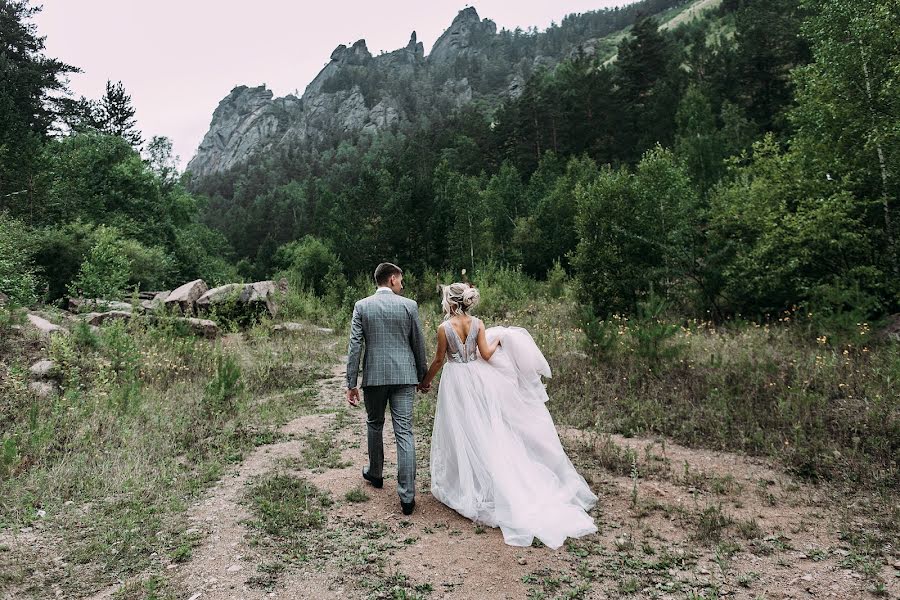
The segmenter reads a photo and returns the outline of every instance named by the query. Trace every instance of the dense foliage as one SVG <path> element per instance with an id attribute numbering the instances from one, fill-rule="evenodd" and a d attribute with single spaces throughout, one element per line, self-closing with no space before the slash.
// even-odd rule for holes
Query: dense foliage
<path id="1" fill-rule="evenodd" d="M 154 138 L 141 153 L 141 133 L 136 129 L 133 106 L 121 83 L 108 85 L 104 97 L 97 101 L 74 99 L 65 94 L 64 76 L 76 69 L 43 55 L 44 41 L 29 21 L 37 9 L 22 1 L 0 2 L 0 221 L 0 289 L 18 303 L 60 299 L 69 291 L 108 296 L 118 295 L 126 288 L 161 288 L 201 275 L 213 283 L 237 276 L 227 259 L 230 252 L 224 237 L 198 222 L 199 201 L 186 192 L 172 172 L 171 144 L 163 138 Z"/>
<path id="2" fill-rule="evenodd" d="M 777 314 L 799 303 L 835 311 L 855 306 L 863 319 L 897 308 L 895 221 L 890 219 L 898 188 L 889 166 L 897 151 L 898 105 L 890 91 L 896 76 L 897 13 L 872 0 L 861 5 L 833 0 L 729 0 L 704 17 L 667 31 L 652 18 L 639 19 L 620 43 L 614 62 L 583 51 L 551 70 L 536 70 L 517 98 L 509 98 L 488 114 L 474 105 L 394 134 L 340 140 L 320 152 L 299 146 L 254 159 L 224 174 L 193 182 L 193 188 L 210 198 L 203 220 L 226 235 L 240 257 L 245 276 L 261 277 L 279 269 L 277 248 L 312 235 L 335 255 L 349 277 L 386 258 L 415 269 L 478 269 L 493 262 L 517 267 L 542 278 L 556 261 L 580 280 L 583 300 L 601 315 L 635 311 L 642 297 L 661 294 L 684 314 L 714 316 Z M 548 32 L 542 44 L 583 22 L 574 17 Z"/>
<path id="3" fill-rule="evenodd" d="M 382 259 L 394 260 L 414 272 L 467 269 L 475 278 L 486 265 L 505 265 L 542 279 L 556 263 L 579 282 L 582 300 L 599 316 L 634 312 L 646 297 L 661 296 L 681 314 L 716 318 L 777 314 L 798 304 L 834 312 L 856 311 L 864 319 L 898 309 L 896 179 L 890 167 L 900 148 L 900 110 L 896 98 L 898 14 L 883 2 L 850 3 L 839 0 L 726 0 L 715 10 L 670 29 L 636 12 L 681 11 L 685 3 L 661 1 L 571 16 L 544 32 L 501 31 L 477 60 L 494 57 L 503 65 L 537 57 L 590 35 L 595 40 L 552 69 L 537 67 L 518 95 L 452 110 L 432 106 L 415 123 L 384 135 L 347 134 L 314 148 L 298 142 L 255 157 L 230 171 L 182 186 L 172 165 L 170 144 L 158 137 L 141 148 L 128 95 L 120 84 L 109 83 L 104 98 L 58 101 L 63 76 L 74 68 L 43 56 L 43 42 L 27 21 L 33 10 L 24 2 L 3 3 L 3 78 L 5 125 L 0 146 L 0 193 L 6 221 L 21 223 L 16 243 L 23 256 L 4 262 L 9 290 L 37 283 L 37 296 L 54 300 L 77 288 L 99 243 L 112 243 L 129 267 L 125 286 L 164 287 L 199 275 L 211 281 L 284 275 L 341 304 L 347 283 Z M 617 58 L 608 61 L 598 40 L 617 45 Z M 456 65 L 475 80 L 487 65 Z M 54 134 L 54 123 L 65 123 L 67 135 Z"/>

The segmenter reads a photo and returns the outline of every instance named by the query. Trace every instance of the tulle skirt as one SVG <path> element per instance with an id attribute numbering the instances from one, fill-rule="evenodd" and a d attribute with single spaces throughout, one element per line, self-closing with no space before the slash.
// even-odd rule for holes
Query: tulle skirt
<path id="1" fill-rule="evenodd" d="M 564 452 L 551 417 L 544 403 L 548 399 L 539 375 L 550 375 L 549 367 L 526 330 L 518 328 L 493 327 L 485 332 L 490 340 L 502 337 L 502 345 L 488 362 L 481 359 L 468 363 L 446 363 L 440 382 L 431 449 L 431 490 L 437 499 L 473 521 L 501 529 L 506 544 L 529 547 L 535 537 L 552 549 L 560 547 L 567 537 L 577 537 L 596 532 L 594 521 L 586 512 L 598 501 Z"/>

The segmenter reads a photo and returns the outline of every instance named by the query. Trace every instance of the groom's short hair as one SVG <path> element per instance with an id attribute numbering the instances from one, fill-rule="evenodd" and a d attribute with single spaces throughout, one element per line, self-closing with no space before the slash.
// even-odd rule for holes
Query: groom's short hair
<path id="1" fill-rule="evenodd" d="M 376 284 L 380 286 L 387 284 L 392 276 L 397 275 L 402 275 L 403 271 L 395 264 L 385 262 L 378 265 L 375 270 L 374 277 Z"/>

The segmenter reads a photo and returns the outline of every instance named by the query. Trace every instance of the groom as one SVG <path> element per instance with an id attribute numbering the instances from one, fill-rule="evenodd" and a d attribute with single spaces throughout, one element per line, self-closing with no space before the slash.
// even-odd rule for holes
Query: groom
<path id="1" fill-rule="evenodd" d="M 347 368 L 347 401 L 352 406 L 359 405 L 359 391 L 357 384 L 361 355 L 365 345 L 365 354 L 362 386 L 367 419 L 369 466 L 363 470 L 362 476 L 377 489 L 383 486 L 383 441 L 382 434 L 386 406 L 390 404 L 393 427 L 397 447 L 398 481 L 397 487 L 403 514 L 410 515 L 414 510 L 416 462 L 412 425 L 415 390 L 427 373 L 424 338 L 419 320 L 417 303 L 401 296 L 403 273 L 399 267 L 390 263 L 380 263 L 375 271 L 374 278 L 378 288 L 375 294 L 357 302 L 354 308 L 351 324 Z"/>

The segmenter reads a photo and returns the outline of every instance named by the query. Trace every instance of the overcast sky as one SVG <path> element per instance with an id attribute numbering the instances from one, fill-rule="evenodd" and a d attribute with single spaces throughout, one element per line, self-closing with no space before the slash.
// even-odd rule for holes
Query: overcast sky
<path id="1" fill-rule="evenodd" d="M 303 90 L 327 62 L 334 47 L 364 38 L 372 55 L 406 46 L 413 29 L 427 52 L 465 3 L 453 0 L 345 0 L 340 2 L 268 0 L 44 0 L 43 11 L 34 18 L 40 34 L 46 36 L 46 53 L 84 70 L 71 77 L 70 86 L 75 95 L 99 98 L 107 80 L 122 81 L 132 99 L 144 138 L 162 134 L 171 138 L 183 167 L 193 155 L 209 125 L 212 114 L 219 101 L 236 85 L 266 85 L 278 96 Z M 564 15 L 631 3 L 630 0 L 483 0 L 474 4 L 481 17 L 493 19 L 500 28 L 546 28 L 553 21 L 559 22 Z"/>

